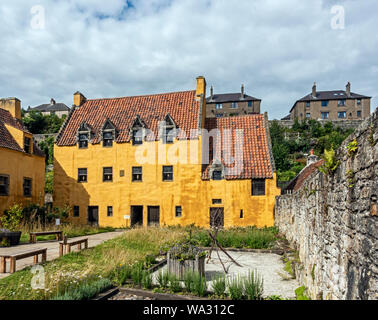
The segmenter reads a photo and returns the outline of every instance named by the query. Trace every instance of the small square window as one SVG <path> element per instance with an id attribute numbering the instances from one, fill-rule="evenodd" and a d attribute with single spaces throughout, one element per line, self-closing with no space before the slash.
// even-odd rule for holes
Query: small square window
<path id="1" fill-rule="evenodd" d="M 329 112 L 321 112 L 321 119 L 328 119 L 329 117 Z"/>
<path id="2" fill-rule="evenodd" d="M 310 108 L 310 102 L 308 100 L 306 103 L 306 108 Z"/>
<path id="3" fill-rule="evenodd" d="M 361 105 L 361 99 L 357 99 L 357 105 Z"/>
<path id="4" fill-rule="evenodd" d="M 73 209 L 73 216 L 75 217 L 79 217 L 79 206 L 74 206 Z"/>
<path id="5" fill-rule="evenodd" d="M 212 204 L 221 204 L 222 203 L 222 199 L 212 199 Z"/>
<path id="6" fill-rule="evenodd" d="M 113 215 L 113 207 L 111 206 L 107 206 L 107 215 L 108 217 L 112 217 Z"/>
<path id="7" fill-rule="evenodd" d="M 248 101 L 248 107 L 253 107 L 253 101 Z"/>
<path id="8" fill-rule="evenodd" d="M 220 103 L 219 103 L 217 104 L 216 105 L 216 109 L 222 109 L 223 107 L 224 106 Z"/>
<path id="9" fill-rule="evenodd" d="M 78 171 L 78 182 L 87 182 L 87 168 L 79 168 Z"/>
<path id="10" fill-rule="evenodd" d="M 124 170 L 120 170 L 120 177 L 123 177 L 125 175 L 125 171 Z"/>
<path id="11" fill-rule="evenodd" d="M 236 102 L 232 102 L 231 107 L 232 108 L 238 108 L 238 103 Z"/>
<path id="12" fill-rule="evenodd" d="M 306 118 L 310 118 L 311 116 L 311 114 L 310 113 L 306 113 Z"/>
<path id="13" fill-rule="evenodd" d="M 346 112 L 338 112 L 338 118 L 346 118 Z"/>
<path id="14" fill-rule="evenodd" d="M 345 100 L 338 100 L 338 106 L 345 106 Z"/>
<path id="15" fill-rule="evenodd" d="M 9 176 L 7 175 L 0 175 L 0 195 L 3 196 L 8 196 L 9 194 Z"/>
<path id="16" fill-rule="evenodd" d="M 243 208 L 242 210 L 241 208 L 240 213 L 240 217 L 241 219 L 244 218 Z"/>
<path id="17" fill-rule="evenodd" d="M 175 211 L 175 217 L 182 217 L 182 207 L 180 206 L 176 206 Z"/>
<path id="18" fill-rule="evenodd" d="M 163 166 L 163 181 L 173 181 L 173 166 Z"/>
<path id="19" fill-rule="evenodd" d="M 362 113 L 361 115 L 361 111 L 357 111 L 357 117 L 361 117 Z"/>
<path id="20" fill-rule="evenodd" d="M 132 167 L 132 181 L 142 181 L 142 167 Z"/>
<path id="21" fill-rule="evenodd" d="M 112 167 L 104 167 L 103 170 L 103 182 L 111 182 L 113 180 L 112 175 Z"/>
<path id="22" fill-rule="evenodd" d="M 212 179 L 215 180 L 222 180 L 222 171 L 220 170 L 214 170 L 212 174 Z"/>
<path id="23" fill-rule="evenodd" d="M 265 179 L 253 179 L 252 182 L 252 195 L 256 196 L 265 195 Z"/>
<path id="24" fill-rule="evenodd" d="M 24 178 L 23 187 L 23 192 L 25 197 L 31 197 L 32 195 L 32 179 L 28 178 Z"/>
<path id="25" fill-rule="evenodd" d="M 133 129 L 132 138 L 132 144 L 135 145 L 139 145 L 143 143 L 143 130 L 141 129 Z"/>
<path id="26" fill-rule="evenodd" d="M 322 100 L 321 103 L 322 108 L 323 107 L 327 107 L 328 105 L 328 100 Z"/>

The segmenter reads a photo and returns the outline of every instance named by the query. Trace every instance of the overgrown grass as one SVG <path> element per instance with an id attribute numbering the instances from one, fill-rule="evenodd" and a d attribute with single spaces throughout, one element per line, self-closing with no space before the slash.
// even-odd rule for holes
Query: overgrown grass
<path id="1" fill-rule="evenodd" d="M 34 274 L 31 273 L 31 268 L 26 268 L 0 280 L 0 300 L 17 299 L 21 300 L 42 299 L 50 299 L 57 296 L 63 295 L 76 289 L 82 284 L 93 279 L 108 278 L 114 275 L 114 270 L 126 265 L 131 266 L 139 262 L 143 263 L 146 255 L 158 255 L 162 245 L 168 244 L 172 245 L 178 241 L 182 241 L 185 237 L 185 233 L 178 229 L 174 230 L 167 228 L 151 228 L 132 229 L 127 231 L 122 235 L 118 237 L 107 241 L 93 248 L 77 252 L 73 252 L 55 260 L 43 264 L 45 275 L 45 290 L 35 290 L 31 288 L 31 281 Z"/>
<path id="2" fill-rule="evenodd" d="M 69 238 L 95 234 L 114 231 L 115 229 L 111 227 L 102 227 L 86 225 L 80 225 L 65 223 L 61 225 L 57 226 L 54 224 L 50 224 L 44 225 L 37 223 L 31 225 L 21 225 L 20 231 L 22 231 L 22 235 L 19 243 L 29 243 L 29 236 L 30 232 L 41 232 L 46 231 L 59 230 L 63 231 L 63 234 Z M 50 235 L 46 236 L 38 236 L 37 240 L 41 241 L 42 240 L 51 240 L 55 239 L 55 235 Z"/>
<path id="3" fill-rule="evenodd" d="M 226 248 L 240 248 L 263 249 L 271 248 L 274 244 L 277 239 L 278 230 L 274 227 L 257 228 L 257 227 L 252 226 L 250 227 L 239 227 L 231 228 L 219 231 L 218 234 L 217 239 L 222 246 Z M 207 247 L 212 245 L 212 241 L 206 230 L 202 229 L 196 228 L 192 234 L 192 241 L 196 242 L 198 245 Z"/>
<path id="4" fill-rule="evenodd" d="M 218 275 L 213 278 L 212 286 L 214 293 L 216 296 L 221 298 L 225 295 L 226 287 L 226 282 L 225 275 Z"/>

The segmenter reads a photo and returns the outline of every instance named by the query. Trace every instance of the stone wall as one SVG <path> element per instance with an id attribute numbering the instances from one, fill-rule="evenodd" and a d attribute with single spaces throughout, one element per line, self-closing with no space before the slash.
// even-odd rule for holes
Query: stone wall
<path id="1" fill-rule="evenodd" d="M 326 175 L 317 170 L 310 175 L 300 189 L 294 193 L 276 197 L 275 216 L 275 224 L 297 250 L 300 262 L 295 272 L 299 282 L 307 287 L 308 293 L 312 299 L 378 299 L 378 219 L 377 206 L 378 184 L 378 108 L 374 113 L 359 126 L 352 135 L 348 137 L 337 151 L 335 156 L 341 161 L 333 175 Z M 354 156 L 349 155 L 347 146 L 355 138 L 359 148 Z"/>
<path id="2" fill-rule="evenodd" d="M 320 122 L 323 126 L 326 122 L 332 122 L 335 127 L 340 127 L 344 129 L 357 128 L 364 121 L 362 120 L 324 120 L 320 119 L 316 121 Z M 273 121 L 277 121 L 281 126 L 285 127 L 290 128 L 293 126 L 294 122 L 293 120 L 270 120 L 269 122 L 270 126 Z"/>

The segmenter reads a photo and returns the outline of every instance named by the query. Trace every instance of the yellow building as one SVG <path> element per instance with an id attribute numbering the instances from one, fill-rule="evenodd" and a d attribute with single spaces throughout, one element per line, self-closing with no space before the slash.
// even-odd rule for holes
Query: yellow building
<path id="1" fill-rule="evenodd" d="M 21 102 L 16 98 L 8 98 L 6 99 L 0 99 L 0 215 L 11 206 L 16 203 L 24 205 L 34 203 L 43 204 L 44 200 L 45 168 L 45 155 L 33 142 L 32 134 L 24 127 L 21 121 Z"/>
<path id="2" fill-rule="evenodd" d="M 194 224 L 205 227 L 215 223 L 228 227 L 255 225 L 259 227 L 274 225 L 273 212 L 275 197 L 281 193 L 276 184 L 276 174 L 270 144 L 267 115 L 250 115 L 228 118 L 206 118 L 206 80 L 202 77 L 197 77 L 197 90 L 121 98 L 87 100 L 80 92 L 74 93 L 74 106 L 58 134 L 54 148 L 54 206 L 68 205 L 72 206 L 71 221 L 83 224 L 88 223 L 118 227 L 140 224 L 181 225 Z M 217 213 L 217 221 L 210 219 Z"/>

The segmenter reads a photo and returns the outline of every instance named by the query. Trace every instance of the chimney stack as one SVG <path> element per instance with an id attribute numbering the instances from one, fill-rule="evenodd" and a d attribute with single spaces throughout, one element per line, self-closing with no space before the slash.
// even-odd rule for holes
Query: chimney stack
<path id="1" fill-rule="evenodd" d="M 316 82 L 314 82 L 312 89 L 312 94 L 313 98 L 316 98 Z"/>
<path id="2" fill-rule="evenodd" d="M 0 108 L 4 109 L 8 111 L 9 111 L 12 116 L 13 117 L 18 119 L 21 120 L 21 102 L 18 98 L 12 97 L 14 98 L 6 98 L 0 99 Z"/>
<path id="3" fill-rule="evenodd" d="M 210 99 L 212 102 L 213 98 L 213 86 L 211 86 L 210 91 Z"/>
<path id="4" fill-rule="evenodd" d="M 350 93 L 351 85 L 349 81 L 348 82 L 346 86 L 346 94 L 349 98 L 351 95 L 351 91 Z"/>
<path id="5" fill-rule="evenodd" d="M 86 97 L 81 93 L 78 90 L 75 94 L 74 92 L 73 99 L 73 104 L 78 107 L 79 107 L 86 101 Z"/>
<path id="6" fill-rule="evenodd" d="M 241 87 L 241 98 L 243 101 L 244 97 L 244 84 L 242 84 Z"/>
<path id="7" fill-rule="evenodd" d="M 307 158 L 307 162 L 306 166 L 308 166 L 318 161 L 318 157 L 315 155 L 314 154 L 314 150 L 312 149 L 310 150 L 310 154 Z"/>
<path id="8" fill-rule="evenodd" d="M 54 99 L 52 98 L 51 97 L 50 103 L 51 105 L 55 105 L 56 103 Z"/>

